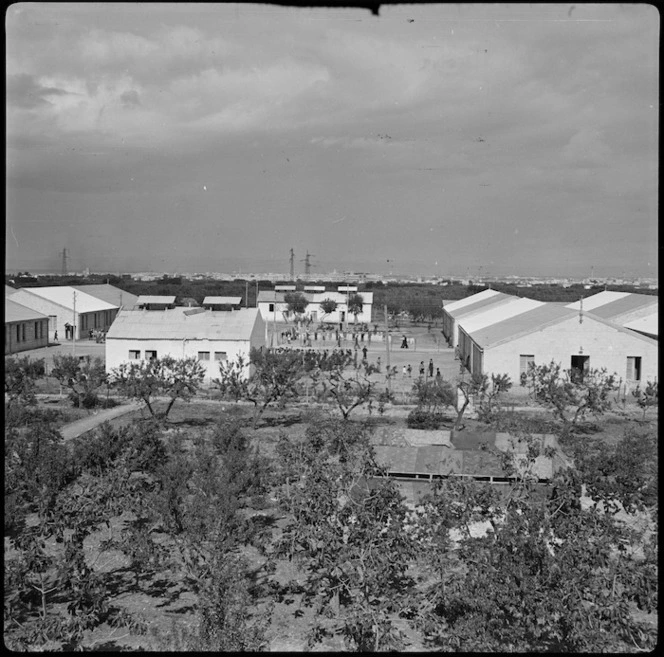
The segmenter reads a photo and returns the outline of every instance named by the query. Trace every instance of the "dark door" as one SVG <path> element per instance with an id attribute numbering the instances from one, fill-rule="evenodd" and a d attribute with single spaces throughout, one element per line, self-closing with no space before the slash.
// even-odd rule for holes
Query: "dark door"
<path id="1" fill-rule="evenodd" d="M 589 356 L 575 355 L 571 355 L 571 376 L 573 381 L 582 381 L 584 374 L 589 371 Z"/>

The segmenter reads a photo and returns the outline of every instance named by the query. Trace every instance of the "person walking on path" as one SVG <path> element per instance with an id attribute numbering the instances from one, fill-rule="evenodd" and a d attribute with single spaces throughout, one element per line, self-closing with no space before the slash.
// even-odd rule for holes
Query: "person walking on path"
<path id="1" fill-rule="evenodd" d="M 424 361 L 422 361 L 420 362 L 419 373 L 420 377 L 424 377 L 425 372 L 425 368 Z"/>
<path id="2" fill-rule="evenodd" d="M 404 363 L 402 370 L 402 377 L 405 378 L 406 378 L 407 372 L 407 367 Z"/>
<path id="3" fill-rule="evenodd" d="M 408 377 L 411 378 L 412 378 L 412 365 L 409 363 L 407 367 Z"/>
<path id="4" fill-rule="evenodd" d="M 366 361 L 367 359 L 367 354 L 368 350 L 366 346 L 366 345 L 362 347 L 363 356 L 363 360 Z"/>
<path id="5" fill-rule="evenodd" d="M 377 367 L 377 370 L 380 374 L 381 368 L 381 356 L 378 356 L 377 359 L 376 363 Z"/>
<path id="6" fill-rule="evenodd" d="M 54 333 L 54 342 L 58 342 L 58 332 L 57 329 Z"/>
<path id="7" fill-rule="evenodd" d="M 408 349 L 408 343 L 407 338 L 404 334 L 402 338 L 401 348 L 404 349 Z"/>
<path id="8" fill-rule="evenodd" d="M 432 359 L 430 359 L 428 367 L 429 373 L 429 377 L 432 378 L 433 378 L 434 372 L 434 364 Z"/>
<path id="9" fill-rule="evenodd" d="M 436 368 L 436 373 L 435 377 L 437 382 L 439 382 L 442 380 L 442 376 L 439 368 Z"/>

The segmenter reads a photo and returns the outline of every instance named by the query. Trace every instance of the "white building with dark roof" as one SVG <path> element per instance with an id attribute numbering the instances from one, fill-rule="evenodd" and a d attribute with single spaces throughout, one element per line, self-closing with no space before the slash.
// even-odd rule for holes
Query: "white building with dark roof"
<path id="1" fill-rule="evenodd" d="M 122 310 L 106 335 L 106 371 L 110 372 L 122 363 L 170 356 L 178 359 L 195 357 L 206 367 L 205 379 L 208 383 L 219 376 L 219 366 L 221 362 L 234 361 L 241 355 L 248 361 L 251 347 L 260 348 L 266 346 L 266 327 L 258 309 L 253 308 L 229 311 L 215 311 L 202 308 L 178 307 L 161 311 L 143 310 Z"/>
<path id="2" fill-rule="evenodd" d="M 5 354 L 11 354 L 48 346 L 48 317 L 16 302 L 12 299 L 5 298 Z"/>
<path id="3" fill-rule="evenodd" d="M 469 340 L 469 356 L 464 364 L 474 374 L 508 374 L 518 389 L 521 374 L 526 372 L 530 362 L 542 365 L 553 361 L 560 364 L 565 369 L 575 369 L 581 371 L 606 368 L 608 372 L 629 383 L 635 384 L 642 381 L 656 380 L 658 372 L 658 344 L 656 340 L 627 329 L 590 313 L 581 312 L 561 305 L 547 303 L 526 312 L 467 333 Z"/>
<path id="4" fill-rule="evenodd" d="M 11 300 L 29 308 L 48 317 L 49 321 L 49 340 L 53 341 L 55 332 L 58 332 L 58 341 L 65 340 L 65 328 L 67 324 L 75 327 L 77 339 L 88 338 L 90 330 L 105 332 L 111 325 L 120 307 L 107 302 L 71 286 L 46 286 L 40 287 L 21 288 L 11 295 Z"/>

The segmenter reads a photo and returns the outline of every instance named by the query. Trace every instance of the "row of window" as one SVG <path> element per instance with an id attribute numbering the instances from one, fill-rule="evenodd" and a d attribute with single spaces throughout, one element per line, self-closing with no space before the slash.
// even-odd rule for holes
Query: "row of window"
<path id="1" fill-rule="evenodd" d="M 642 361 L 642 357 L 626 357 L 626 380 L 633 381 L 641 381 Z M 590 356 L 571 356 L 571 368 L 582 372 L 587 372 L 590 368 Z M 535 363 L 535 356 L 531 354 L 527 355 L 520 355 L 520 375 L 527 374 L 529 365 Z"/>
<path id="2" fill-rule="evenodd" d="M 15 331 L 16 343 L 26 342 L 26 323 L 15 324 Z M 34 324 L 34 339 L 43 339 L 45 335 L 45 322 L 36 321 Z M 5 329 L 5 336 L 7 335 Z"/>
<path id="3" fill-rule="evenodd" d="M 214 361 L 227 361 L 227 352 L 214 351 Z M 137 360 L 141 359 L 141 350 L 129 350 L 129 360 Z M 205 361 L 209 361 L 210 359 L 211 352 L 207 351 L 198 351 L 198 360 Z M 157 358 L 157 351 L 153 350 L 145 350 L 145 354 L 144 358 L 147 360 L 152 360 Z"/>

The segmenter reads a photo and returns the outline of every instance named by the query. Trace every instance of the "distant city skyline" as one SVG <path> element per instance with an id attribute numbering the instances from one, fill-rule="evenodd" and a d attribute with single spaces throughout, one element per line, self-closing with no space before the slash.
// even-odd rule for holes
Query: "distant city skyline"
<path id="1" fill-rule="evenodd" d="M 382 6 L 378 17 L 364 9 L 296 8 L 244 4 L 26 3 L 9 6 L 6 16 L 6 112 L 7 118 L 6 271 L 60 271 L 62 248 L 69 250 L 69 269 L 116 272 L 208 271 L 289 272 L 288 249 L 296 250 L 296 273 L 303 274 L 306 251 L 312 254 L 312 274 L 331 270 L 422 275 L 495 275 L 619 278 L 658 276 L 658 206 L 659 14 L 652 5 L 541 5 L 479 4 Z"/>

